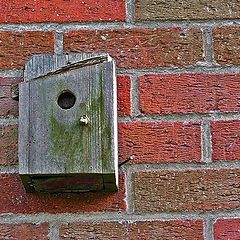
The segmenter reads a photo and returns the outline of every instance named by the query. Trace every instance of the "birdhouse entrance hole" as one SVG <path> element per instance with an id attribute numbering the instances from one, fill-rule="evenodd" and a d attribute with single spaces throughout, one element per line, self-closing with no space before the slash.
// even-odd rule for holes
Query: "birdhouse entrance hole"
<path id="1" fill-rule="evenodd" d="M 75 96 L 71 91 L 67 90 L 64 91 L 59 95 L 58 100 L 58 105 L 63 109 L 69 109 L 73 107 L 76 101 L 76 97 Z"/>

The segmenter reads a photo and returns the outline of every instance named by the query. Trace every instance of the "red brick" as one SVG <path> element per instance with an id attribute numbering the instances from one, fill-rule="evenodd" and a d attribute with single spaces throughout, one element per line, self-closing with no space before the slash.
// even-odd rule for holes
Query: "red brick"
<path id="1" fill-rule="evenodd" d="M 143 240 L 154 239 L 169 240 L 167 239 L 203 240 L 203 223 L 200 221 L 152 221 L 150 222 L 142 222 L 126 223 L 128 222 L 120 223 L 116 222 L 96 223 L 79 223 L 63 224 L 60 229 L 60 239 L 115 239 L 132 240 L 139 239 Z"/>
<path id="2" fill-rule="evenodd" d="M 218 122 L 212 122 L 211 125 L 212 140 L 213 148 L 213 160 L 239 160 L 240 158 L 240 121 L 220 121 Z"/>
<path id="3" fill-rule="evenodd" d="M 233 75 L 223 74 L 212 75 L 210 74 L 180 74 L 166 75 L 153 74 L 149 75 L 140 76 L 140 108 L 143 113 L 154 114 L 185 113 L 208 113 L 213 111 L 230 112 L 236 112 L 240 111 L 240 100 L 239 96 L 240 88 L 240 74 Z"/>
<path id="4" fill-rule="evenodd" d="M 2 126 L 0 124 L 0 165 L 12 165 L 17 163 L 18 159 L 18 150 L 17 152 L 18 144 L 18 134 L 17 127 L 16 125 Z"/>
<path id="5" fill-rule="evenodd" d="M 121 115 L 130 115 L 131 113 L 130 96 L 130 77 L 128 76 L 119 76 L 117 77 L 118 89 L 118 114 Z"/>
<path id="6" fill-rule="evenodd" d="M 202 32 L 198 29 L 192 29 L 184 31 L 179 28 L 175 28 L 173 29 L 123 29 L 109 30 L 93 31 L 89 30 L 75 31 L 66 34 L 64 38 L 64 49 L 68 52 L 72 51 L 79 52 L 107 52 L 116 59 L 117 66 L 121 68 L 139 68 L 146 67 L 169 66 L 179 66 L 190 65 L 202 60 L 203 58 L 203 51 Z"/>
<path id="7" fill-rule="evenodd" d="M 194 0 L 183 1 L 173 0 L 169 1 L 165 0 L 136 0 L 136 9 L 135 13 L 138 20 L 183 20 L 206 19 L 214 19 L 212 20 L 221 19 L 234 19 L 240 17 L 240 5 L 238 0 L 225 1 L 221 0 L 217 0 L 213 1 L 205 0 L 198 1 Z"/>
<path id="8" fill-rule="evenodd" d="M 221 27 L 223 28 L 218 28 L 213 31 L 214 48 L 216 61 L 220 64 L 234 64 L 239 65 L 240 63 L 240 47 L 239 43 L 240 35 L 240 28 L 238 27 Z"/>
<path id="9" fill-rule="evenodd" d="M 193 162 L 191 161 L 199 162 L 201 158 L 201 133 L 200 124 L 172 123 L 119 123 L 119 157 L 121 162 L 130 159 L 134 159 L 130 162 L 138 163 L 171 162 Z"/>
<path id="10" fill-rule="evenodd" d="M 0 239 L 9 239 L 18 240 L 16 239 L 27 240 L 37 239 L 46 240 L 50 238 L 48 236 L 49 232 L 49 227 L 47 223 L 44 223 L 40 224 L 0 224 Z"/>
<path id="11" fill-rule="evenodd" d="M 121 20 L 125 20 L 125 0 L 106 0 L 92 1 L 86 0 L 82 1 L 76 0 L 57 0 L 51 1 L 41 0 L 37 1 L 25 0 L 1 0 L 1 11 L 0 22 L 5 23 L 13 23 L 36 22 L 72 22 L 77 21 L 81 22 L 86 21 L 106 21 Z"/>
<path id="12" fill-rule="evenodd" d="M 239 240 L 240 238 L 240 219 L 218 219 L 214 225 L 214 239 L 217 240 Z"/>
<path id="13" fill-rule="evenodd" d="M 9 115 L 13 116 L 17 116 L 18 114 L 18 101 L 12 99 L 11 92 L 11 87 L 12 85 L 20 82 L 21 80 L 22 79 L 12 78 L 0 78 L 0 116 L 9 116 Z"/>
<path id="14" fill-rule="evenodd" d="M 7 32 L 0 32 L 0 69 L 21 68 L 31 55 L 39 53 L 46 53 L 53 52 L 54 46 L 54 37 L 53 33 L 49 32 L 40 32 L 34 31 L 36 32 L 23 32 L 19 33 Z"/>
<path id="15" fill-rule="evenodd" d="M 155 211 L 164 212 L 187 211 L 208 211 L 228 209 L 236 209 L 240 207 L 240 169 L 223 169 L 219 170 L 201 170 L 175 171 L 164 171 L 154 172 L 136 173 L 134 176 L 134 181 L 133 183 L 135 187 L 134 194 L 134 207 L 136 212 L 142 212 Z"/>
<path id="16" fill-rule="evenodd" d="M 0 213 L 24 213 L 28 214 L 44 212 L 47 213 L 68 213 L 86 212 L 109 211 L 125 211 L 125 200 L 124 178 L 121 174 L 120 181 L 119 191 L 114 193 L 109 192 L 83 193 L 79 194 L 75 193 L 57 194 L 48 194 L 30 193 L 26 193 L 24 189 L 21 181 L 18 175 L 12 174 L 2 174 L 0 177 Z"/>

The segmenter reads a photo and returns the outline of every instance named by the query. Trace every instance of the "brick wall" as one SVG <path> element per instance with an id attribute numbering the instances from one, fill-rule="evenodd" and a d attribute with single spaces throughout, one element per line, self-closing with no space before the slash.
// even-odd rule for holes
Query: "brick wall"
<path id="1" fill-rule="evenodd" d="M 81 1 L 75 0 L 34 1 L 26 0 L 1 0 L 0 5 L 1 12 L 0 19 L 0 239 L 171 239 L 240 240 L 240 65 L 240 2 L 236 0 L 195 1 L 135 0 L 85 0 Z M 116 59 L 117 65 L 119 128 L 119 162 L 124 164 L 120 168 L 120 188 L 118 193 L 100 193 L 40 195 L 26 193 L 18 176 L 17 140 L 18 124 L 18 102 L 11 98 L 11 85 L 22 81 L 24 64 L 32 54 L 46 53 L 81 52 L 108 52 Z"/>

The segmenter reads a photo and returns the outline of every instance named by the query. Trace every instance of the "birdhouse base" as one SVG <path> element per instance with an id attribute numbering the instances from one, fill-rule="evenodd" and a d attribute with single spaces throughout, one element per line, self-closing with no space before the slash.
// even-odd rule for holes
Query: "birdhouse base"
<path id="1" fill-rule="evenodd" d="M 110 191 L 108 192 L 114 191 L 118 191 L 115 183 L 116 181 L 115 177 L 111 174 L 66 174 L 68 175 L 62 174 L 56 174 L 55 176 L 51 175 L 42 175 L 44 174 L 39 175 L 33 174 L 35 175 L 21 175 L 21 178 L 27 192 L 49 192 L 53 193 L 68 192 L 79 192 Z"/>

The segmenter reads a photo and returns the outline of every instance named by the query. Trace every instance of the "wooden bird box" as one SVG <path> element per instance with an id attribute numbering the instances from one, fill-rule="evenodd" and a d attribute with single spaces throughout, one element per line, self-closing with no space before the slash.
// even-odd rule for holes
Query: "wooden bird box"
<path id="1" fill-rule="evenodd" d="M 19 91 L 19 172 L 27 191 L 52 192 L 116 191 L 118 186 L 117 134 L 117 99 L 115 69 L 115 63 L 108 54 L 71 54 L 67 55 L 35 55 L 25 64 L 24 82 L 20 84 Z"/>

